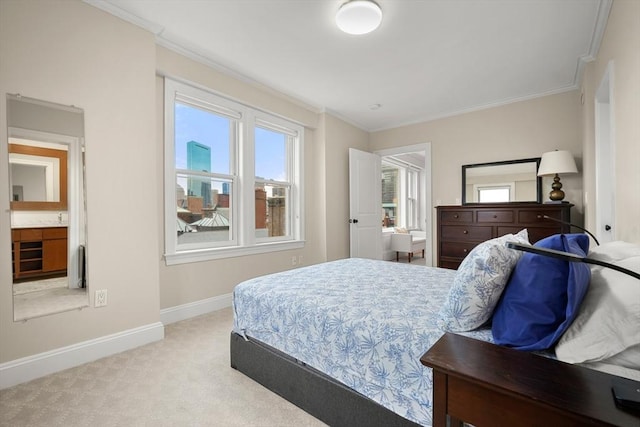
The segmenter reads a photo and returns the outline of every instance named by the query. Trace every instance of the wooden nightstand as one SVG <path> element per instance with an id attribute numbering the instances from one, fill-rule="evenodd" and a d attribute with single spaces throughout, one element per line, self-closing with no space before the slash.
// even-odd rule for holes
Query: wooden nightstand
<path id="1" fill-rule="evenodd" d="M 621 378 L 601 372 L 565 363 L 531 353 L 515 350 L 454 334 L 447 333 L 422 356 L 421 363 L 433 369 L 433 427 L 446 427 L 448 415 L 452 426 L 459 426 L 463 420 L 478 427 L 487 426 L 497 427 L 504 426 L 623 426 L 640 427 L 640 412 L 620 409 L 615 405 L 611 390 L 612 380 Z"/>

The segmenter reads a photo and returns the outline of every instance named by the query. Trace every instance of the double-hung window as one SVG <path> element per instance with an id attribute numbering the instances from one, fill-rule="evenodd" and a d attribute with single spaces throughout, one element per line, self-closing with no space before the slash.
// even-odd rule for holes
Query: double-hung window
<path id="1" fill-rule="evenodd" d="M 168 264 L 196 261 L 302 247 L 302 182 L 301 169 L 303 128 L 293 122 L 262 112 L 195 87 L 165 78 L 165 257 Z"/>
<path id="2" fill-rule="evenodd" d="M 420 229 L 420 171 L 414 168 L 388 159 L 382 161 L 382 206 L 384 214 L 382 223 L 384 227 L 402 227 L 412 229 Z"/>

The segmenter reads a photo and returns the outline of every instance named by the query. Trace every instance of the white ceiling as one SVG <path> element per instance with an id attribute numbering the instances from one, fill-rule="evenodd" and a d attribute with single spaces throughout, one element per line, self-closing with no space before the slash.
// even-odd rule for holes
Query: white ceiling
<path id="1" fill-rule="evenodd" d="M 612 0 L 377 0 L 383 11 L 383 22 L 375 32 L 361 36 L 346 35 L 336 28 L 334 15 L 344 0 L 85 0 L 86 2 L 155 32 L 158 44 L 180 51 L 242 79 L 270 87 L 322 111 L 327 111 L 365 130 L 372 131 L 459 114 L 465 112 L 579 88 L 583 64 L 595 58 Z"/>

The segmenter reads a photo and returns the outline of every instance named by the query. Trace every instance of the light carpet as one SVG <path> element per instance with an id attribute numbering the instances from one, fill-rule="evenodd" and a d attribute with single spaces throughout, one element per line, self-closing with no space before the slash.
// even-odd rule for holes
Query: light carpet
<path id="1" fill-rule="evenodd" d="M 13 295 L 19 295 L 34 292 L 59 288 L 64 288 L 68 286 L 68 280 L 67 275 L 63 277 L 59 277 L 37 280 L 33 280 L 24 282 L 14 283 L 13 286 Z"/>
<path id="2" fill-rule="evenodd" d="M 164 340 L 141 347 L 0 391 L 0 426 L 7 426 L 207 426 L 251 426 L 262 427 L 325 426 L 325 424 L 230 367 L 229 356 L 229 337 L 232 326 L 232 309 L 228 308 L 216 312 L 166 326 Z"/>

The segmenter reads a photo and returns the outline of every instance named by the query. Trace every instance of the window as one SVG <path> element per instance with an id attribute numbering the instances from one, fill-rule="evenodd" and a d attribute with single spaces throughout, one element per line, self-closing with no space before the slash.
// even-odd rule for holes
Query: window
<path id="1" fill-rule="evenodd" d="M 509 187 L 505 188 L 480 188 L 478 191 L 478 199 L 480 203 L 497 202 L 504 202 L 509 201 Z"/>
<path id="2" fill-rule="evenodd" d="M 382 173 L 382 206 L 384 214 L 383 223 L 383 227 L 402 227 L 412 229 L 420 229 L 420 203 L 419 199 L 420 189 L 419 184 L 420 172 L 412 167 L 393 161 L 390 157 L 382 161 L 381 169 Z"/>
<path id="3" fill-rule="evenodd" d="M 302 191 L 300 168 L 302 157 L 302 127 L 293 123 L 184 84 L 166 79 L 165 87 L 165 257 L 168 264 L 187 262 L 302 247 Z"/>
<path id="4" fill-rule="evenodd" d="M 396 222 L 400 212 L 400 183 L 399 179 L 400 175 L 400 168 L 389 163 L 383 162 L 381 167 L 382 175 L 382 206 L 384 213 L 383 226 L 388 227 L 401 226 L 400 222 Z"/>
<path id="5" fill-rule="evenodd" d="M 477 195 L 478 202 L 483 203 L 493 203 L 513 201 L 514 189 L 514 183 L 505 183 L 507 184 L 487 185 L 482 185 L 474 184 L 473 187 Z"/>

